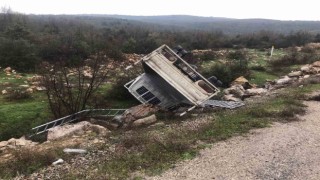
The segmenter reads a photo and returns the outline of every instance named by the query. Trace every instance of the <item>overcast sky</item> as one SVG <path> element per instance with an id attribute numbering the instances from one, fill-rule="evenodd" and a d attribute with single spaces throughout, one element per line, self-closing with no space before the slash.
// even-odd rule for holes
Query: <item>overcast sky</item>
<path id="1" fill-rule="evenodd" d="M 0 0 L 0 7 L 9 7 L 14 11 L 29 14 L 110 14 L 133 15 L 188 15 L 205 16 L 222 17 L 237 18 L 241 19 L 246 18 L 260 18 L 286 20 L 320 20 L 320 13 L 319 9 L 320 1 L 314 0 L 242 0 Z"/>

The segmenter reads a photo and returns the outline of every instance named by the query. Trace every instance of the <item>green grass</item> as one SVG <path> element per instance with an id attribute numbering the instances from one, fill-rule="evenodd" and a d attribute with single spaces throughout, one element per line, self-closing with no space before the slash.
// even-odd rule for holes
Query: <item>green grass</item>
<path id="1" fill-rule="evenodd" d="M 35 99 L 25 101 L 13 102 L 4 102 L 2 98 L 0 109 L 0 140 L 6 140 L 12 137 L 18 138 L 27 133 L 31 130 L 31 128 L 37 125 L 41 124 L 45 122 L 49 119 L 50 113 L 48 109 L 46 101 L 33 100 Z"/>
<path id="2" fill-rule="evenodd" d="M 265 71 L 259 71 L 251 70 L 251 75 L 250 82 L 254 84 L 261 85 L 263 85 L 266 81 L 267 80 L 273 80 L 278 78 L 278 76 L 272 74 Z"/>

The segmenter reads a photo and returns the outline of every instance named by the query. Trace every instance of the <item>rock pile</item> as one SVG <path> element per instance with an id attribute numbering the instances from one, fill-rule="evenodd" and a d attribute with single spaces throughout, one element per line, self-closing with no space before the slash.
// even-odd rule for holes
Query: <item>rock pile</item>
<path id="1" fill-rule="evenodd" d="M 252 96 L 255 96 L 264 95 L 268 92 L 267 89 L 263 88 L 257 88 L 256 85 L 250 84 L 248 80 L 242 76 L 238 78 L 231 83 L 231 87 L 224 90 L 224 94 L 223 100 L 230 101 L 241 101 L 245 98 Z"/>
<path id="2" fill-rule="evenodd" d="M 274 89 L 297 82 L 307 79 L 313 76 L 320 76 L 320 61 L 316 61 L 316 62 L 302 66 L 299 70 L 291 72 L 284 76 L 280 78 L 266 84 L 265 83 L 265 88 L 257 88 L 256 86 L 249 83 L 248 80 L 243 77 L 240 77 L 233 81 L 230 87 L 224 90 L 224 95 L 223 99 L 229 101 L 240 101 L 248 97 L 253 96 L 258 96 L 267 94 L 269 90 Z"/>
<path id="3" fill-rule="evenodd" d="M 1 141 L 0 144 L 0 150 L 4 150 L 10 148 L 10 149 L 14 149 L 22 147 L 29 147 L 37 145 L 38 143 L 28 140 L 26 140 L 24 136 L 18 139 L 12 138 L 7 141 Z"/>
<path id="4" fill-rule="evenodd" d="M 285 76 L 284 76 L 277 80 L 275 80 L 274 84 L 277 85 L 283 85 L 290 84 L 296 81 L 300 81 L 304 79 L 306 79 L 313 75 L 320 75 L 320 61 L 317 61 L 311 64 L 308 64 L 301 67 L 300 70 L 291 72 Z"/>

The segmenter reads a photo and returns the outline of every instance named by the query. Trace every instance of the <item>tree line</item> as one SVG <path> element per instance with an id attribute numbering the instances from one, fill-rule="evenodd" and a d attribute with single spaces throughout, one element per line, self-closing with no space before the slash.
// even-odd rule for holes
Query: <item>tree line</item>
<path id="1" fill-rule="evenodd" d="M 150 52 L 162 44 L 167 44 L 173 46 L 179 44 L 188 49 L 229 48 L 268 48 L 273 45 L 278 48 L 283 48 L 293 46 L 300 46 L 310 42 L 320 42 L 320 35 L 305 31 L 299 31 L 286 34 L 278 33 L 270 31 L 261 31 L 253 33 L 239 34 L 230 35 L 220 31 L 185 30 L 174 27 L 164 26 L 121 19 L 106 17 L 82 16 L 76 16 L 32 15 L 26 15 L 13 12 L 7 8 L 2 8 L 0 15 L 0 66 L 5 67 L 10 66 L 22 72 L 31 72 L 35 71 L 38 64 L 43 61 L 48 62 L 65 61 L 67 65 L 72 65 L 83 61 L 91 55 L 103 52 L 109 57 L 120 61 L 124 59 L 122 53 L 134 53 L 145 54 Z"/>

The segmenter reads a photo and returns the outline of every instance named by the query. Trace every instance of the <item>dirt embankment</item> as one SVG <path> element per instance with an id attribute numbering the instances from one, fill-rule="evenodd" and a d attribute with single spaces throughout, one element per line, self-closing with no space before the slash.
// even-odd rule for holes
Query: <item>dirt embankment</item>
<path id="1" fill-rule="evenodd" d="M 171 169 L 159 176 L 153 177 L 149 177 L 146 179 L 171 179 L 226 179 L 320 179 L 320 102 L 310 101 L 305 103 L 308 107 L 306 115 L 302 116 L 300 121 L 289 123 L 274 123 L 270 128 L 258 129 L 253 131 L 247 136 L 235 137 L 225 141 L 214 144 L 212 147 L 201 151 L 199 156 L 191 160 L 182 162 L 172 169 Z"/>

